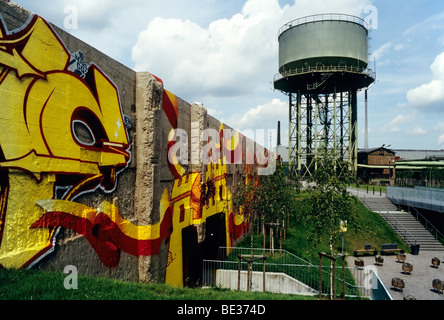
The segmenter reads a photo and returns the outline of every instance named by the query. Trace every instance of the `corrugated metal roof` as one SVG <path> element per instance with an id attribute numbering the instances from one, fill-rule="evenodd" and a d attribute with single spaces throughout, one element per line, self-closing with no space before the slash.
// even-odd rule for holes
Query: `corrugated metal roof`
<path id="1" fill-rule="evenodd" d="M 443 167 L 444 169 L 444 161 L 397 161 L 396 163 L 397 165 L 396 166 L 398 169 L 398 166 L 406 166 L 425 167 Z"/>
<path id="2" fill-rule="evenodd" d="M 395 155 L 395 151 L 391 149 L 388 149 L 383 147 L 379 147 L 377 148 L 372 148 L 362 149 L 358 149 L 358 153 L 365 153 L 369 154 L 375 152 L 375 151 L 384 150 L 390 153 L 394 153 Z"/>
<path id="3" fill-rule="evenodd" d="M 444 150 L 426 150 L 404 149 L 395 149 L 396 155 L 402 160 L 410 161 L 411 160 L 424 160 L 432 158 L 443 158 L 444 156 Z"/>

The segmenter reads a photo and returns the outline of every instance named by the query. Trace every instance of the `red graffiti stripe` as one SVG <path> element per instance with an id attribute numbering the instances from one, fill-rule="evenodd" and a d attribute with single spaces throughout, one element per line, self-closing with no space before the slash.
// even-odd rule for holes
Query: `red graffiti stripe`
<path id="1" fill-rule="evenodd" d="M 119 227 L 110 217 L 103 213 L 99 213 L 95 218 L 94 223 L 86 219 L 62 212 L 49 212 L 31 226 L 31 228 L 56 227 L 64 227 L 72 230 L 81 235 L 85 236 L 105 266 L 113 268 L 118 265 L 120 258 L 120 251 L 136 256 L 146 256 L 158 254 L 162 241 L 168 240 L 172 232 L 172 211 L 169 207 L 160 225 L 160 237 L 155 239 L 145 239 L 141 240 L 132 238 L 123 233 Z"/>
<path id="2" fill-rule="evenodd" d="M 94 236 L 95 224 L 92 223 L 87 219 L 71 215 L 72 214 L 61 212 L 49 212 L 42 217 L 29 228 L 60 227 L 70 229 L 81 235 L 85 236 L 98 255 L 104 265 L 110 268 L 114 268 L 118 265 L 120 258 L 120 252 L 115 244 L 107 243 L 101 239 Z"/>
<path id="3" fill-rule="evenodd" d="M 240 238 L 248 229 L 248 227 L 245 222 L 240 223 L 242 224 L 237 225 L 235 222 L 234 212 L 230 212 L 228 220 L 229 226 L 229 233 L 231 236 L 232 241 L 234 241 Z"/>
<path id="4" fill-rule="evenodd" d="M 176 168 L 176 165 L 180 167 L 180 165 L 172 163 L 172 162 L 169 157 L 169 153 L 172 152 L 174 146 L 176 142 L 175 140 L 173 141 L 169 141 L 168 143 L 167 162 L 171 173 L 173 174 L 174 178 L 179 179 L 182 177 L 182 173 L 181 175 L 178 171 L 178 168 Z"/>
<path id="5" fill-rule="evenodd" d="M 162 96 L 163 100 L 163 108 L 166 115 L 171 125 L 174 129 L 176 129 L 178 124 L 178 110 L 177 101 L 176 103 L 172 102 L 165 89 Z"/>

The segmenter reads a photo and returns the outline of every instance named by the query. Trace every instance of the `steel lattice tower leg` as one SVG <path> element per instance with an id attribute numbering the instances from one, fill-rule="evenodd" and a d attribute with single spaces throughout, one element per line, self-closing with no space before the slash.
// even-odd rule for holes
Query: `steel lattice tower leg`
<path id="1" fill-rule="evenodd" d="M 327 151 L 333 154 L 337 160 L 349 164 L 347 169 L 355 175 L 357 171 L 357 96 L 357 91 L 350 90 L 345 92 L 337 92 L 326 94 L 314 94 L 297 92 L 289 94 L 289 156 L 290 168 L 303 179 L 307 179 L 317 170 L 318 160 Z"/>
<path id="2" fill-rule="evenodd" d="M 301 165 L 300 147 L 301 143 L 301 134 L 300 136 L 301 128 L 300 116 L 301 108 L 300 93 L 289 93 L 289 162 L 290 170 L 294 174 L 300 175 Z"/>

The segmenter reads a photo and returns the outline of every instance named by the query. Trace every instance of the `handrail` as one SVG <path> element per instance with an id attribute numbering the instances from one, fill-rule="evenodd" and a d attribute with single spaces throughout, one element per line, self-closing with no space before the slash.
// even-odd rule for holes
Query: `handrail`
<path id="1" fill-rule="evenodd" d="M 404 228 L 404 235 L 402 234 L 402 230 L 399 230 L 401 234 L 400 235 L 404 237 L 404 240 L 408 239 L 407 238 L 406 232 L 411 238 L 413 238 L 415 244 L 417 244 L 418 241 L 414 235 L 409 231 L 408 230 L 393 214 L 388 211 L 386 211 L 386 215 L 388 215 L 393 219 L 396 221 L 395 228 L 395 230 L 397 230 L 398 224 L 403 228 Z M 388 219 L 387 219 L 383 217 L 385 221 L 386 220 L 388 223 Z"/>
<path id="2" fill-rule="evenodd" d="M 272 263 L 267 263 L 266 266 L 282 266 L 295 268 L 306 267 L 315 268 L 319 268 L 319 265 L 312 265 L 294 264 Z M 203 262 L 216 263 L 224 263 L 225 265 L 230 264 L 237 268 L 239 261 L 228 261 L 218 260 L 204 259 Z M 296 278 L 294 275 L 290 274 L 285 270 L 282 270 L 279 272 L 295 279 L 308 286 L 314 290 L 320 292 L 310 286 L 312 285 L 305 279 Z M 353 288 L 360 288 L 360 286 L 352 283 L 346 280 L 345 283 L 348 287 Z M 324 270 L 331 267 L 327 266 L 322 266 L 321 269 L 322 273 L 326 275 L 330 275 L 330 272 Z M 335 275 L 335 277 L 338 281 L 342 282 L 342 278 Z M 262 265 L 262 263 L 253 262 L 253 265 Z M 248 263 L 242 260 L 242 266 Z M 336 266 L 335 269 L 341 269 L 341 266 Z M 353 269 L 356 267 L 350 267 L 350 266 L 345 269 Z M 224 269 L 227 270 L 237 270 L 233 268 L 234 269 Z"/>
<path id="3" fill-rule="evenodd" d="M 396 223 L 395 223 L 393 227 L 398 231 L 398 224 L 403 228 L 404 228 L 404 232 L 403 234 L 401 229 L 400 231 L 400 235 L 404 238 L 404 241 L 406 239 L 408 234 L 411 238 L 413 238 L 415 244 L 417 244 L 418 240 L 416 238 L 389 210 L 382 203 L 382 207 L 385 209 L 381 211 L 378 211 L 381 213 L 385 211 L 386 215 L 395 220 Z M 389 219 L 381 215 L 382 219 L 383 218 L 387 223 Z M 357 197 L 360 190 L 358 189 L 353 189 L 356 190 L 356 195 Z M 364 198 L 367 198 L 363 189 Z"/>
<path id="4" fill-rule="evenodd" d="M 429 227 L 435 232 L 434 238 L 439 241 L 438 234 L 439 234 L 442 239 L 444 239 L 444 235 L 426 218 L 406 199 L 405 198 L 405 202 L 406 202 L 409 209 L 412 208 L 416 211 L 416 218 L 415 216 L 411 211 L 410 214 L 415 217 L 415 218 L 418 222 L 420 221 L 418 217 L 419 216 L 424 220 L 425 224 L 425 228 L 430 232 Z M 396 202 L 397 200 L 398 205 L 401 205 L 401 200 L 396 197 L 393 195 L 391 195 L 391 198 L 395 199 Z M 433 235 L 433 232 L 430 233 Z"/>
<path id="5" fill-rule="evenodd" d="M 306 16 L 301 18 L 295 19 L 283 25 L 279 30 L 279 36 L 284 32 L 296 26 L 304 24 L 313 22 L 326 21 L 338 21 L 351 22 L 356 23 L 364 27 L 369 31 L 369 25 L 364 19 L 352 15 L 337 13 L 331 13 L 327 14 L 319 14 Z"/>
<path id="6" fill-rule="evenodd" d="M 300 267 L 319 268 L 319 265 L 315 265 L 308 261 L 284 249 L 274 249 L 274 253 L 285 253 L 296 259 L 300 260 L 306 264 L 282 263 L 273 263 L 267 262 L 267 266 L 280 265 L 278 266 Z M 219 247 L 219 250 L 224 249 L 222 250 L 233 249 L 246 250 L 250 251 L 253 249 L 261 252 L 268 251 L 273 254 L 273 250 L 265 248 L 257 248 L 235 247 Z M 217 262 L 232 263 L 237 265 L 239 262 L 235 261 L 209 260 L 205 259 L 203 261 L 212 262 Z M 322 266 L 321 270 L 323 274 L 331 275 L 331 274 L 323 269 L 330 268 L 327 266 Z M 345 281 L 345 284 L 350 287 L 357 287 L 347 281 Z M 299 278 L 298 280 L 307 285 L 309 285 Z M 339 281 L 342 281 L 342 278 L 335 276 Z M 282 273 L 289 275 L 287 276 L 293 276 L 284 271 Z M 336 266 L 336 270 L 343 267 Z M 355 267 L 353 267 L 346 267 L 351 269 Z M 254 261 L 253 264 L 257 264 Z"/>
<path id="7" fill-rule="evenodd" d="M 376 79 L 376 73 L 371 70 L 367 68 L 344 65 L 336 65 L 338 66 L 332 65 L 328 66 L 322 65 L 313 66 L 291 69 L 285 70 L 277 74 L 273 77 L 273 81 L 275 82 L 281 79 L 293 76 L 311 73 L 314 72 L 348 72 L 355 73 L 364 74 L 372 78 Z"/>
<path id="8" fill-rule="evenodd" d="M 315 266 L 308 261 L 284 249 L 274 249 L 274 251 L 278 251 L 280 253 L 285 253 L 291 256 L 292 257 L 302 261 L 307 264 L 305 265 L 308 266 Z M 224 247 L 220 246 L 219 249 L 219 250 L 224 249 L 222 250 L 232 249 L 247 250 L 251 251 L 252 249 L 252 248 L 240 247 Z M 272 249 L 264 248 L 253 248 L 253 249 L 254 250 L 265 252 L 263 251 L 273 251 Z"/>

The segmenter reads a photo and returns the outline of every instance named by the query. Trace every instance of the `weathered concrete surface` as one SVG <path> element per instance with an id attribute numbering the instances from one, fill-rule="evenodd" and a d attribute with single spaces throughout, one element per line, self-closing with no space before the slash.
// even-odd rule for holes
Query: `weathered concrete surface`
<path id="1" fill-rule="evenodd" d="M 270 272 L 266 272 L 265 277 L 265 286 L 266 292 L 303 295 L 318 295 L 317 291 L 302 283 L 296 279 L 291 277 L 284 273 Z M 223 270 L 221 269 L 216 271 L 216 285 L 226 289 L 238 290 L 238 271 L 234 270 Z M 263 272 L 255 271 L 252 274 L 252 286 L 251 288 L 253 292 L 263 292 Z M 240 291 L 247 291 L 247 271 L 241 271 Z"/>
<path id="2" fill-rule="evenodd" d="M 159 182 L 159 169 L 160 141 L 161 123 L 155 120 L 161 116 L 163 86 L 149 73 L 139 73 L 136 77 L 136 134 L 135 143 L 137 168 L 136 171 L 135 192 L 134 196 L 135 202 L 135 212 L 138 224 L 143 225 L 158 223 L 160 218 L 159 213 L 155 205 L 161 197 L 155 196 L 155 187 Z M 139 280 L 143 282 L 150 281 L 161 281 L 164 279 L 159 279 L 159 266 L 160 262 L 158 256 L 144 256 L 139 258 Z"/>

